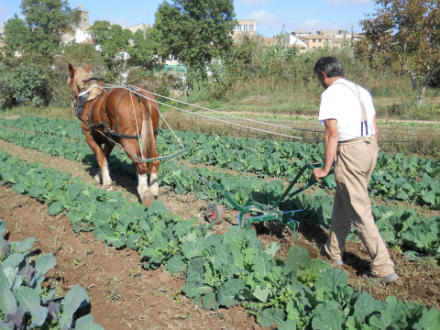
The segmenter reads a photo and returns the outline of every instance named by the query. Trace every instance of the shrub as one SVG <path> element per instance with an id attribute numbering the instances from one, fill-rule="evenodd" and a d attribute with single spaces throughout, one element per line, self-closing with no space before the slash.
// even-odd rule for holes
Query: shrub
<path id="1" fill-rule="evenodd" d="M 4 64 L 0 66 L 0 70 L 1 74 L 0 79 L 0 109 L 9 108 L 17 104 L 32 105 L 38 107 L 46 106 L 49 102 L 50 98 L 49 85 L 48 81 L 52 69 L 33 63 L 23 64 L 23 63 L 10 69 Z"/>

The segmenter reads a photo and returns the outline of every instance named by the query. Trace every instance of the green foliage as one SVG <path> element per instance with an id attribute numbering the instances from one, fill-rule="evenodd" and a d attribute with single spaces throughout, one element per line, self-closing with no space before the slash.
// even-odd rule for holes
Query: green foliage
<path id="1" fill-rule="evenodd" d="M 156 39 L 154 35 L 154 29 L 149 29 L 144 33 L 141 29 L 135 32 L 132 37 L 132 43 L 127 50 L 130 56 L 129 64 L 133 66 L 140 66 L 145 69 L 149 70 L 153 70 L 156 61 L 154 56 L 158 48 L 158 44 Z"/>
<path id="2" fill-rule="evenodd" d="M 4 51 L 6 56 L 13 57 L 17 54 L 22 54 L 28 51 L 31 46 L 30 42 L 32 38 L 32 32 L 29 26 L 27 26 L 25 22 L 16 16 L 12 17 L 14 18 L 9 19 L 6 23 L 4 27 L 4 40 L 5 44 Z"/>
<path id="3" fill-rule="evenodd" d="M 211 59 L 218 58 L 227 52 L 232 45 L 232 39 L 231 35 L 234 24 L 234 13 L 233 2 L 230 0 L 204 0 L 200 1 L 192 0 L 173 0 L 172 5 L 166 1 L 161 4 L 156 14 L 154 29 L 160 44 L 158 51 L 158 55 L 164 58 L 171 56 L 175 56 L 183 63 L 189 66 L 190 70 L 195 72 L 199 71 L 204 78 L 205 76 L 205 66 L 210 63 Z"/>
<path id="4" fill-rule="evenodd" d="M 440 67 L 440 32 L 437 28 L 440 22 L 440 10 L 438 2 L 430 0 L 416 1 L 397 0 L 393 1 L 383 0 L 376 0 L 376 12 L 369 18 L 362 21 L 363 28 L 365 36 L 357 46 L 357 53 L 369 60 L 371 64 L 399 65 L 401 71 L 406 73 L 411 79 L 418 105 L 421 105 L 426 88 Z"/>
<path id="5" fill-rule="evenodd" d="M 16 16 L 12 19 L 8 20 L 5 25 L 5 51 L 8 56 L 13 57 L 18 52 L 25 57 L 31 57 L 39 63 L 50 64 L 54 55 L 59 51 L 60 41 L 61 34 L 70 28 L 70 24 L 75 22 L 78 17 L 77 12 L 70 9 L 66 0 L 22 0 L 21 7 L 24 17 L 24 21 Z"/>
<path id="6" fill-rule="evenodd" d="M 43 289 L 42 284 L 45 279 L 46 273 L 56 265 L 55 257 L 51 254 L 39 256 L 35 259 L 33 249 L 34 238 L 30 238 L 22 242 L 9 242 L 4 239 L 5 223 L 0 220 L 0 318 L 0 328 L 40 328 L 59 327 L 63 329 L 70 329 L 83 323 L 87 328 L 101 330 L 102 327 L 94 323 L 92 315 L 86 315 L 86 319 L 80 320 L 74 314 L 81 309 L 89 305 L 89 299 L 84 288 L 76 285 L 64 298 L 55 296 L 55 290 L 48 287 Z"/>
<path id="7" fill-rule="evenodd" d="M 0 76 L 0 108 L 6 108 L 21 103 L 40 107 L 46 105 L 51 97 L 48 89 L 48 83 L 51 70 L 50 68 L 33 63 L 21 64 L 10 69 L 0 63 L 0 72 L 2 73 Z"/>
<path id="8" fill-rule="evenodd" d="M 36 197 L 50 204 L 58 201 L 63 203 L 75 230 L 94 230 L 96 237 L 118 248 L 124 247 L 128 242 L 141 253 L 145 268 L 154 268 L 162 264 L 175 273 L 184 272 L 186 282 L 182 290 L 188 296 L 208 309 L 215 309 L 221 306 L 228 307 L 242 303 L 255 315 L 262 326 L 278 325 L 280 329 L 302 328 L 333 329 L 367 327 L 377 329 L 390 327 L 419 329 L 436 325 L 440 316 L 440 311 L 415 304 L 405 304 L 389 296 L 385 302 L 380 302 L 365 293 L 360 295 L 348 285 L 348 275 L 343 271 L 315 263 L 302 248 L 294 247 L 289 252 L 288 261 L 275 260 L 273 256 L 276 246 L 265 250 L 254 230 L 247 231 L 235 225 L 222 235 L 211 233 L 206 225 L 197 225 L 195 220 L 183 220 L 171 214 L 160 202 L 155 202 L 147 211 L 138 203 L 129 203 L 117 193 L 110 193 L 86 184 L 59 171 L 28 163 L 1 152 L 0 157 L 0 177 L 3 183 L 8 185 L 21 183 L 24 187 L 23 193 L 30 193 L 32 187 L 41 193 Z M 88 300 L 83 291 L 74 288 L 65 300 L 65 304 L 72 304 L 72 310 L 64 306 L 63 322 L 70 319 L 73 310 Z M 12 256 L 1 264 L 12 268 L 23 260 Z M 304 278 L 300 276 L 302 271 L 316 271 L 317 275 Z M 0 290 L 2 294 L 6 281 L 0 275 Z M 77 326 L 90 319 L 77 320 Z M 8 310 L 14 308 L 13 300 L 7 299 L 13 303 Z M 74 212 L 81 213 L 81 216 L 74 216 Z"/>
<path id="9" fill-rule="evenodd" d="M 251 171 L 260 175 L 293 178 L 301 167 L 308 163 L 316 162 L 322 159 L 322 147 L 318 145 L 250 139 L 238 139 L 200 134 L 188 131 L 177 133 L 188 150 L 182 156 L 194 163 L 200 163 L 233 169 L 239 171 Z M 376 176 L 371 185 L 371 195 L 402 200 L 429 206 L 434 209 L 439 207 L 440 183 L 440 165 L 439 160 L 380 153 L 375 172 Z M 75 121 L 49 119 L 29 116 L 14 120 L 0 120 L 0 138 L 19 145 L 76 161 L 87 159 L 93 159 L 92 152 L 83 140 L 83 136 Z M 398 247 L 409 253 L 430 255 L 440 259 L 440 242 L 436 238 L 440 230 L 440 217 L 423 217 L 414 210 L 373 204 L 373 213 L 382 236 L 389 245 Z M 207 180 L 221 184 L 233 197 L 238 203 L 243 204 L 252 199 L 267 204 L 275 200 L 283 191 L 283 184 L 275 179 L 269 183 L 257 177 L 227 174 L 201 167 L 191 169 Z M 193 192 L 199 198 L 205 200 L 213 200 L 218 198 L 218 192 L 210 186 L 200 185 L 199 179 L 186 169 L 172 162 L 165 162 L 160 167 L 159 184 L 171 187 L 179 194 Z M 332 197 L 321 191 L 311 195 L 301 194 L 280 206 L 285 210 L 302 209 L 307 210 L 296 217 L 297 220 L 313 222 L 327 229 L 332 213 Z M 112 168 L 120 171 L 129 176 L 135 176 L 130 160 L 121 150 L 115 150 L 109 163 Z M 176 150 L 171 132 L 162 130 L 158 142 L 159 154 L 166 154 Z M 304 282 L 310 283 L 315 277 L 306 271 L 300 275 Z M 89 214 L 94 205 L 80 212 L 71 214 L 76 218 Z M 13 187 L 22 193 L 28 190 L 25 185 L 18 183 Z M 163 258 L 162 252 L 158 255 L 152 250 L 146 250 L 145 255 Z M 186 253 L 198 253 L 200 246 L 194 245 Z M 162 250 L 168 253 L 168 245 L 160 243 Z M 32 194 L 39 198 L 40 191 L 33 189 Z M 55 204 L 52 209 L 58 210 L 61 205 Z M 312 267 L 321 267 L 318 263 Z"/>
<path id="10" fill-rule="evenodd" d="M 116 79 L 121 79 L 120 74 L 127 69 L 127 59 L 124 54 L 131 46 L 129 41 L 133 39 L 133 34 L 129 29 L 124 29 L 119 25 L 113 25 L 106 21 L 96 21 L 89 29 L 92 35 L 93 40 L 100 48 L 108 70 L 112 72 Z"/>

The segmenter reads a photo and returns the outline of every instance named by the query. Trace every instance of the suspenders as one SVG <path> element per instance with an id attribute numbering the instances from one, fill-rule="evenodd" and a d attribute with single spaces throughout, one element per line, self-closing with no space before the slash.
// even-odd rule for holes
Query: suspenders
<path id="1" fill-rule="evenodd" d="M 367 113 L 363 102 L 362 101 L 359 87 L 356 83 L 355 86 L 356 90 L 354 90 L 349 86 L 346 84 L 342 82 L 338 82 L 339 80 L 333 83 L 335 84 L 339 84 L 343 85 L 349 89 L 355 94 L 359 101 L 361 109 L 361 123 L 360 136 L 367 136 L 368 134 L 368 130 Z M 365 128 L 365 133 L 364 130 L 364 126 Z"/>

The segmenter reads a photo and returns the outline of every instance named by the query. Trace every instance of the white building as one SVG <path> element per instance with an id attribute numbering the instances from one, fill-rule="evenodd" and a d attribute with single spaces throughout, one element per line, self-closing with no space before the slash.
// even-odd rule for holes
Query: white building
<path id="1" fill-rule="evenodd" d="M 80 19 L 77 25 L 72 27 L 73 31 L 65 32 L 61 37 L 61 41 L 66 44 L 70 42 L 79 43 L 92 43 L 92 38 L 91 34 L 88 30 L 90 26 L 89 15 L 88 11 L 82 9 L 82 7 L 80 4 L 79 9 L 81 13 Z"/>
<path id="2" fill-rule="evenodd" d="M 298 37 L 292 34 L 289 34 L 289 46 L 293 46 L 296 47 L 301 50 L 308 50 L 308 47 L 306 43 Z"/>

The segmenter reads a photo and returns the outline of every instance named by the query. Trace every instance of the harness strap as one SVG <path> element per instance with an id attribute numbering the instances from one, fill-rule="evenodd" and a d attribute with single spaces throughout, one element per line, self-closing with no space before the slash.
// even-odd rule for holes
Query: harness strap
<path id="1" fill-rule="evenodd" d="M 124 97 L 124 96 L 128 94 L 128 91 L 126 91 L 126 92 L 122 94 L 118 103 L 118 105 L 116 111 L 116 119 L 115 130 L 117 130 L 119 125 L 119 113 L 120 105 Z"/>
<path id="2" fill-rule="evenodd" d="M 92 132 L 97 129 L 101 128 L 103 129 L 105 134 L 108 134 L 113 136 L 114 137 L 126 139 L 139 139 L 139 135 L 130 135 L 121 133 L 118 131 L 110 128 L 107 123 L 103 122 L 99 123 L 93 124 L 89 124 L 89 128 L 91 132 Z M 154 134 L 158 134 L 158 133 L 160 129 L 154 129 L 153 132 Z"/>
<path id="3" fill-rule="evenodd" d="M 365 136 L 368 136 L 368 129 L 367 114 L 365 106 L 362 100 L 359 88 L 359 87 L 356 83 L 355 86 L 356 90 L 354 90 L 348 85 L 339 80 L 334 83 L 335 84 L 339 84 L 344 86 L 351 90 L 356 96 L 357 97 L 360 104 L 361 110 L 361 136 L 364 136 L 364 125 L 365 127 Z"/>
<path id="4" fill-rule="evenodd" d="M 94 108 L 94 106 L 98 98 L 97 97 L 94 101 L 93 99 L 92 105 L 91 103 L 90 108 L 88 114 L 88 119 L 89 131 L 92 124 L 91 116 Z"/>

